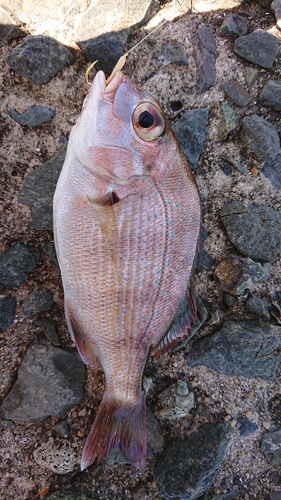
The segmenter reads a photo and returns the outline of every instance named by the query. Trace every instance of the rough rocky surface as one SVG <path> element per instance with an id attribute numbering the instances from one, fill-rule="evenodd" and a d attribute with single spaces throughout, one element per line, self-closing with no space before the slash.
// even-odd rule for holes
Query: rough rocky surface
<path id="1" fill-rule="evenodd" d="M 16 287 L 20 285 L 25 282 L 38 263 L 39 257 L 37 253 L 32 251 L 20 242 L 17 242 L 4 253 L 0 255 L 0 283 L 8 287 Z"/>
<path id="2" fill-rule="evenodd" d="M 50 121 L 53 117 L 55 113 L 53 109 L 43 106 L 34 106 L 29 107 L 24 113 L 20 114 L 14 109 L 10 109 L 9 113 L 11 117 L 21 125 L 26 125 L 31 127 L 40 126 L 44 123 Z"/>
<path id="3" fill-rule="evenodd" d="M 219 132 L 220 136 L 222 139 L 226 139 L 230 132 L 232 132 L 237 126 L 239 122 L 239 117 L 236 113 L 233 108 L 226 103 L 222 103 L 221 108 L 221 118 Z"/>
<path id="4" fill-rule="evenodd" d="M 261 30 L 258 30 L 248 35 L 237 38 L 236 40 L 234 49 L 237 54 L 247 60 L 264 68 L 271 68 L 278 53 L 278 46 L 279 42 L 277 37 L 265 31 Z"/>
<path id="5" fill-rule="evenodd" d="M 269 462 L 273 465 L 280 465 L 281 463 L 281 430 L 276 430 L 278 431 L 266 433 L 263 437 L 261 445 L 262 450 L 265 454 Z"/>
<path id="6" fill-rule="evenodd" d="M 219 30 L 221 35 L 226 36 L 234 37 L 246 35 L 248 31 L 248 21 L 246 17 L 241 16 L 233 14 L 229 14 L 224 17 L 224 18 L 223 22 Z"/>
<path id="7" fill-rule="evenodd" d="M 268 279 L 270 269 L 268 263 L 263 266 L 259 263 L 255 262 L 249 258 L 244 258 L 232 255 L 231 255 L 219 263 L 215 270 L 215 273 L 219 280 L 223 290 L 233 295 L 240 296 L 252 289 L 255 283 L 260 282 L 264 282 Z"/>
<path id="8" fill-rule="evenodd" d="M 22 316 L 24 319 L 31 318 L 39 313 L 50 311 L 54 304 L 53 294 L 49 290 L 45 289 L 43 290 L 39 290 L 32 292 L 25 302 L 23 304 L 23 309 Z"/>
<path id="9" fill-rule="evenodd" d="M 251 101 L 251 97 L 248 93 L 236 80 L 232 79 L 225 81 L 223 85 L 223 88 L 226 93 L 234 102 L 237 106 L 241 106 L 242 107 L 248 105 Z"/>
<path id="10" fill-rule="evenodd" d="M 244 255 L 254 260 L 267 262 L 272 260 L 277 256 L 281 249 L 281 218 L 280 214 L 270 207 L 263 206 L 252 204 L 246 207 L 240 202 L 230 202 L 223 207 L 220 212 L 221 219 L 225 227 L 229 237 L 234 246 Z"/>
<path id="11" fill-rule="evenodd" d="M 206 27 L 200 27 L 197 31 L 194 44 L 194 58 L 196 66 L 196 93 L 201 94 L 211 87 L 214 82 L 216 73 L 215 65 L 217 56 L 216 42 L 214 33 L 212 28 Z"/>
<path id="12" fill-rule="evenodd" d="M 172 384 L 161 393 L 159 394 L 158 401 L 162 407 L 159 411 L 159 416 L 164 418 L 171 419 L 186 417 L 190 411 L 194 406 L 194 393 L 190 392 L 188 386 L 184 381 L 179 380 L 174 384 Z"/>
<path id="13" fill-rule="evenodd" d="M 189 435 L 183 440 L 175 439 L 170 442 L 161 458 L 157 462 L 154 474 L 154 479 L 159 490 L 167 500 L 196 500 L 211 484 L 223 458 L 227 439 L 227 425 L 224 423 L 216 423 L 202 427 L 196 432 Z"/>
<path id="14" fill-rule="evenodd" d="M 165 43 L 160 53 L 156 59 L 156 64 L 159 66 L 170 64 L 176 64 L 184 66 L 188 66 L 188 58 L 182 46 L 174 40 L 173 41 Z"/>
<path id="15" fill-rule="evenodd" d="M 192 349 L 187 356 L 187 360 L 191 366 L 202 364 L 221 373 L 234 376 L 255 377 L 261 377 L 267 379 L 274 380 L 281 360 L 279 354 L 281 338 L 281 328 L 254 320 L 237 321 L 225 320 L 218 331 L 194 342 Z"/>
<path id="16" fill-rule="evenodd" d="M 270 79 L 266 84 L 263 89 L 259 97 L 259 102 L 263 103 L 262 104 L 262 105 L 267 106 L 275 110 L 280 111 L 281 109 L 281 81 L 277 81 L 273 80 Z"/>
<path id="17" fill-rule="evenodd" d="M 0 299 L 0 328 L 5 332 L 13 322 L 15 314 L 16 308 L 16 300 L 15 298 L 10 296 L 11 297 L 7 297 Z"/>
<path id="18" fill-rule="evenodd" d="M 250 116 L 246 116 L 242 121 L 242 128 L 240 137 L 244 144 L 255 153 L 260 160 L 268 163 L 274 160 L 280 151 L 280 139 L 277 130 L 273 125 L 257 115 L 254 114 Z"/>
<path id="19" fill-rule="evenodd" d="M 230 202 L 269 207 L 280 214 L 281 206 L 280 171 L 280 153 L 266 165 L 240 139 L 243 117 L 256 115 L 268 122 L 280 133 L 280 112 L 258 100 L 268 80 L 281 81 L 281 60 L 278 52 L 269 70 L 236 55 L 234 38 L 221 35 L 219 31 L 226 15 L 238 15 L 248 20 L 248 34 L 261 29 L 281 40 L 281 33 L 268 0 L 193 0 L 180 2 L 173 0 L 162 7 L 146 26 L 127 37 L 136 18 L 120 25 L 111 33 L 116 9 L 105 16 L 95 9 L 94 2 L 64 0 L 50 9 L 52 0 L 2 0 L 2 5 L 9 5 L 15 37 L 1 38 L 0 57 L 0 182 L 0 256 L 18 243 L 37 254 L 37 266 L 25 273 L 24 281 L 17 285 L 0 284 L 0 300 L 11 296 L 17 301 L 13 321 L 5 332 L 0 329 L 1 405 L 15 384 L 19 370 L 34 339 L 41 345 L 47 342 L 48 321 L 54 321 L 63 351 L 75 349 L 66 327 L 63 309 L 63 292 L 54 250 L 51 217 L 51 199 L 55 181 L 47 182 L 63 164 L 44 167 L 61 149 L 60 137 L 68 138 L 89 88 L 85 81 L 85 71 L 89 63 L 84 53 L 75 43 L 95 41 L 99 17 L 108 36 L 121 35 L 122 50 L 128 51 L 164 19 L 171 19 L 129 54 L 123 72 L 157 98 L 173 128 L 186 112 L 207 109 L 206 128 L 203 120 L 193 128 L 204 129 L 200 155 L 194 160 L 204 219 L 203 248 L 195 276 L 196 301 L 198 305 L 198 320 L 192 329 L 192 337 L 157 359 L 152 355 L 147 364 L 145 378 L 150 384 L 146 398 L 155 420 L 161 407 L 157 396 L 180 379 L 194 395 L 195 404 L 186 417 L 174 419 L 158 418 L 159 446 L 149 452 L 144 475 L 128 464 L 97 462 L 81 473 L 78 467 L 82 449 L 103 395 L 105 382 L 103 374 L 87 367 L 87 382 L 84 398 L 61 417 L 51 416 L 41 421 L 0 419 L 0 498 L 35 500 L 41 497 L 76 498 L 87 496 L 96 500 L 165 500 L 153 479 L 156 462 L 173 439 L 183 440 L 206 424 L 229 422 L 228 440 L 223 458 L 208 490 L 199 495 L 200 500 L 272 500 L 280 491 L 280 465 L 270 464 L 261 448 L 262 436 L 280 430 L 280 366 L 274 379 L 223 374 L 203 365 L 190 366 L 185 357 L 198 340 L 216 332 L 226 319 L 234 322 L 259 320 L 255 312 L 245 307 L 251 295 L 269 305 L 270 318 L 262 318 L 262 324 L 269 328 L 281 326 L 280 278 L 281 272 L 280 252 L 271 260 L 263 280 L 250 282 L 251 292 L 246 288 L 240 296 L 225 292 L 216 274 L 217 267 L 231 256 L 244 258 L 231 242 L 220 218 L 220 210 Z M 53 36 L 75 56 L 75 61 L 61 70 L 46 84 L 34 85 L 6 64 L 4 57 L 24 42 L 26 35 Z M 203 94 L 196 94 L 196 69 L 194 50 L 196 34 L 203 27 L 213 30 L 216 47 L 215 81 Z M 23 304 L 33 291 L 47 289 L 54 295 L 54 306 L 36 318 L 23 318 Z M 31 106 L 45 106 L 56 111 L 52 120 L 36 127 L 22 126 L 11 118 L 9 111 L 14 108 L 21 116 Z M 187 67 L 171 62 L 158 67 L 156 60 L 167 42 L 178 42 L 188 58 Z M 238 106 L 223 92 L 223 82 L 235 79 L 251 95 L 251 102 L 243 107 Z M 224 139 L 220 135 L 221 107 L 229 104 L 239 118 L 239 124 Z M 37 177 L 30 185 L 31 206 L 18 201 L 24 183 L 38 171 Z M 68 453 L 76 455 L 72 470 L 63 474 L 49 468 L 49 464 L 67 465 Z M 40 206 L 40 197 L 48 200 L 40 215 L 37 228 L 30 226 L 34 212 L 33 206 Z M 36 462 L 33 452 L 43 444 L 40 462 Z M 267 232 L 268 241 L 275 240 L 274 224 Z M 272 60 L 273 53 L 270 47 L 265 61 Z M 6 273 L 9 266 L 0 264 L 0 271 Z M 12 275 L 20 263 L 15 259 Z M 264 358 L 276 356 L 273 349 Z M 152 424 L 152 438 L 157 434 Z M 100 63 L 106 63 L 106 52 Z M 263 149 L 267 140 L 261 138 Z M 96 75 L 92 69 L 90 80 Z"/>
<path id="20" fill-rule="evenodd" d="M 18 371 L 18 378 L 11 391 L 4 400 L 0 408 L 0 414 L 3 418 L 18 421 L 35 420 L 42 420 L 51 415 L 59 417 L 63 417 L 72 406 L 80 402 L 84 394 L 85 374 L 86 370 L 84 365 L 76 352 L 70 352 L 54 347 L 50 344 L 34 344 L 30 346 Z"/>

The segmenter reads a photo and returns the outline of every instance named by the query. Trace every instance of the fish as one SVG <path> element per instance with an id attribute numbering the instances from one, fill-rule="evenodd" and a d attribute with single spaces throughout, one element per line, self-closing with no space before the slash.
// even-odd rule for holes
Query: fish
<path id="1" fill-rule="evenodd" d="M 127 460 L 143 473 L 145 469 L 147 444 L 146 433 L 146 412 L 143 376 L 148 357 L 153 353 L 158 357 L 188 335 L 196 317 L 194 278 L 200 238 L 202 214 L 198 188 L 186 158 L 158 101 L 121 71 L 116 72 L 110 82 L 106 81 L 104 73 L 99 70 L 84 101 L 81 113 L 70 134 L 65 161 L 58 180 L 53 200 L 54 240 L 63 283 L 65 314 L 70 334 L 84 363 L 98 370 L 104 370 L 105 382 L 104 395 L 84 447 L 81 462 L 82 471 L 94 462 L 104 460 L 115 444 L 119 446 Z"/>

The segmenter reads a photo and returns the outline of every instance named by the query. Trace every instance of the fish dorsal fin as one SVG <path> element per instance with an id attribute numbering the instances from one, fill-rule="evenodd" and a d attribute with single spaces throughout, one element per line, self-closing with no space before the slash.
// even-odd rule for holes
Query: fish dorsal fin
<path id="1" fill-rule="evenodd" d="M 95 351 L 95 345 L 88 339 L 83 335 L 81 326 L 77 320 L 70 306 L 65 302 L 65 314 L 68 328 L 72 338 L 76 345 L 79 353 L 84 363 L 98 370 L 104 370 L 99 360 Z"/>

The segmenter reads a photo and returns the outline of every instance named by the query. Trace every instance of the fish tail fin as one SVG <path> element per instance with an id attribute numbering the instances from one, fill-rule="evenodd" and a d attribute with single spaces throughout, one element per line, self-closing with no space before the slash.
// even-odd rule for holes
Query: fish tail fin
<path id="1" fill-rule="evenodd" d="M 93 463 L 96 457 L 99 462 L 104 459 L 117 442 L 126 459 L 136 467 L 143 473 L 145 468 L 147 443 L 146 438 L 146 409 L 144 392 L 135 406 L 122 406 L 115 400 L 107 397 L 106 392 L 102 401 L 84 447 L 81 462 L 81 470 L 83 470 Z"/>

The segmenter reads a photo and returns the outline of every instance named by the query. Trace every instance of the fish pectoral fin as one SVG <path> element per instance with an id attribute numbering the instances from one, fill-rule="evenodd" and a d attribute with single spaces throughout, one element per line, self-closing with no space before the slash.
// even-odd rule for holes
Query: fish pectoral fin
<path id="1" fill-rule="evenodd" d="M 102 366 L 98 358 L 95 347 L 94 343 L 90 341 L 87 337 L 83 335 L 83 331 L 72 310 L 66 303 L 65 306 L 65 314 L 68 328 L 72 338 L 76 345 L 79 353 L 84 363 L 98 370 L 104 371 Z"/>
<path id="2" fill-rule="evenodd" d="M 191 278 L 184 297 L 178 309 L 174 319 L 168 330 L 158 343 L 153 349 L 156 354 L 156 357 L 159 358 L 161 354 L 167 351 L 176 345 L 179 340 L 186 338 L 190 335 L 191 331 L 191 326 L 196 320 L 197 311 L 194 287 L 194 269 L 191 274 Z"/>

